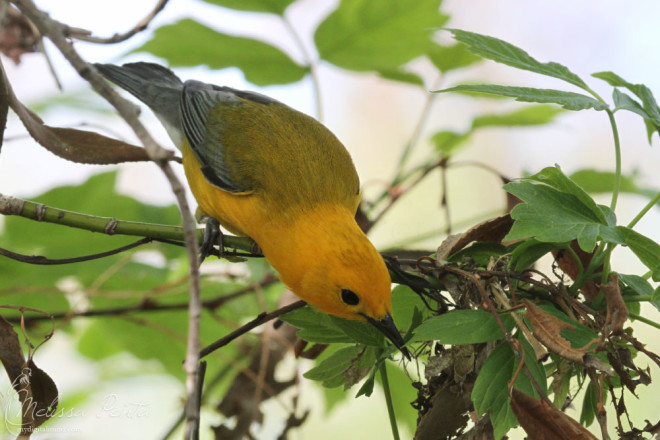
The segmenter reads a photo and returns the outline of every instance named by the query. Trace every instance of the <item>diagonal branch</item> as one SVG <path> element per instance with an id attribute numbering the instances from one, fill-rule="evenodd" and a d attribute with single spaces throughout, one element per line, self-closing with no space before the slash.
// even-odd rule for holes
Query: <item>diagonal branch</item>
<path id="1" fill-rule="evenodd" d="M 282 315 L 302 307 L 307 304 L 301 300 L 280 308 L 270 313 L 261 313 L 254 319 L 233 332 L 218 340 L 201 350 L 199 354 L 201 358 L 226 345 L 240 336 L 261 325 Z"/>
<path id="2" fill-rule="evenodd" d="M 126 32 L 121 34 L 116 33 L 110 37 L 105 38 L 92 36 L 89 31 L 82 31 L 78 29 L 66 27 L 68 30 L 67 35 L 73 38 L 83 41 L 100 44 L 113 44 L 125 41 L 136 34 L 145 30 L 151 22 L 165 7 L 169 0 L 159 0 L 153 10 L 144 18 L 137 23 L 133 28 Z"/>
<path id="3" fill-rule="evenodd" d="M 37 8 L 31 0 L 13 0 L 13 2 L 24 15 L 31 20 L 44 36 L 50 39 L 62 54 L 76 70 L 80 76 L 87 80 L 96 92 L 110 102 L 135 133 L 145 148 L 150 159 L 157 164 L 165 175 L 176 198 L 182 218 L 186 247 L 188 251 L 190 282 L 189 315 L 188 342 L 185 362 L 187 399 L 193 409 L 187 416 L 186 433 L 189 438 L 192 427 L 196 425 L 195 421 L 199 418 L 199 413 L 194 410 L 196 400 L 196 377 L 198 365 L 199 328 L 201 313 L 198 259 L 198 248 L 195 223 L 189 207 L 183 187 L 173 171 L 168 161 L 171 154 L 157 143 L 138 119 L 137 107 L 121 97 L 101 76 L 95 68 L 88 63 L 77 53 L 72 44 L 67 38 L 67 26 L 50 18 L 47 14 Z"/>

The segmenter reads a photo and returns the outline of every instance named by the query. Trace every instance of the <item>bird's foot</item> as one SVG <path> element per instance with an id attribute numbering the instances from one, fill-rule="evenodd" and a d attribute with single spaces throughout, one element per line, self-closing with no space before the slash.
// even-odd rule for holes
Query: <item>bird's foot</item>
<path id="1" fill-rule="evenodd" d="M 218 258 L 222 258 L 224 251 L 224 244 L 223 235 L 219 223 L 215 218 L 209 217 L 206 220 L 204 235 L 200 250 L 200 264 L 210 255 L 213 253 L 214 245 L 218 244 L 219 249 Z"/>

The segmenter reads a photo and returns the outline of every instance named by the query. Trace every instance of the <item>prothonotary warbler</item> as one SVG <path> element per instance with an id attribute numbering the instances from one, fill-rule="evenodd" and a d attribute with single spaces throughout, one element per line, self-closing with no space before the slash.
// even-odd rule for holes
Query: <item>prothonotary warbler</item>
<path id="1" fill-rule="evenodd" d="M 265 257 L 279 274 L 281 280 L 299 297 L 323 312 L 348 319 L 370 322 L 388 338 L 409 358 L 408 352 L 391 316 L 391 279 L 382 257 L 355 222 L 354 218 L 361 196 L 358 176 L 349 153 L 336 137 L 325 127 L 314 119 L 264 95 L 190 80 L 183 83 L 171 70 L 157 64 L 141 62 L 122 65 L 95 64 L 106 78 L 127 91 L 151 108 L 164 126 L 175 145 L 181 150 L 186 177 L 201 210 L 234 233 L 250 237 L 259 245 Z"/>

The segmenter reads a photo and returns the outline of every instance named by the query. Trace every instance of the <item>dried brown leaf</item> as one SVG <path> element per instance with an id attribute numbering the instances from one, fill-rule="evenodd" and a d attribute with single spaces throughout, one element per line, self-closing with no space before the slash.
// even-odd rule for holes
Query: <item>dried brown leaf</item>
<path id="1" fill-rule="evenodd" d="M 553 405 L 543 400 L 538 400 L 514 388 L 513 387 L 511 395 L 511 407 L 521 426 L 528 435 L 530 439 L 539 440 L 597 440 L 597 438 L 577 422 L 564 413 L 560 411 Z"/>
<path id="2" fill-rule="evenodd" d="M 346 382 L 345 388 L 349 388 L 358 383 L 367 376 L 367 375 L 371 370 L 371 366 L 363 367 L 355 364 L 348 367 L 342 374 Z"/>
<path id="3" fill-rule="evenodd" d="M 58 401 L 58 390 L 53 380 L 42 370 L 35 365 L 32 359 L 25 361 L 18 337 L 12 326 L 4 318 L 0 317 L 0 358 L 14 389 L 17 393 L 22 406 L 22 417 L 21 434 L 27 437 L 38 427 L 55 414 Z"/>
<path id="4" fill-rule="evenodd" d="M 474 241 L 491 242 L 501 242 L 502 238 L 507 235 L 513 224 L 513 219 L 507 214 L 502 216 L 487 220 L 476 225 L 464 233 L 451 235 L 445 239 L 436 252 L 436 260 L 445 260 L 450 256 Z"/>
<path id="5" fill-rule="evenodd" d="M 145 149 L 92 132 L 68 128 L 51 127 L 47 125 L 34 113 L 14 98 L 10 105 L 17 114 L 31 136 L 41 145 L 56 155 L 65 159 L 80 163 L 95 164 L 113 164 L 125 162 L 144 161 L 149 159 Z"/>
<path id="6" fill-rule="evenodd" d="M 9 379 L 16 390 L 18 380 L 21 375 L 25 361 L 20 343 L 17 334 L 10 323 L 0 316 L 0 359 L 5 369 Z"/>
<path id="7" fill-rule="evenodd" d="M 97 164 L 113 164 L 126 162 L 145 161 L 149 160 L 147 153 L 143 148 L 101 135 L 95 132 L 66 128 L 43 126 L 52 132 L 63 143 L 62 147 L 66 147 L 65 155 L 57 153 L 60 157 L 80 163 Z"/>
<path id="8" fill-rule="evenodd" d="M 618 281 L 618 275 L 611 276 L 607 284 L 601 286 L 605 296 L 607 305 L 607 310 L 606 321 L 602 331 L 603 339 L 610 335 L 608 334 L 621 335 L 623 332 L 623 327 L 628 318 L 629 313 L 621 294 Z"/>
<path id="9" fill-rule="evenodd" d="M 584 364 L 584 356 L 590 348 L 591 344 L 585 346 L 580 348 L 573 348 L 568 340 L 561 336 L 562 330 L 573 330 L 574 326 L 563 321 L 541 309 L 528 300 L 522 300 L 526 307 L 526 317 L 531 320 L 532 331 L 533 335 L 546 347 L 551 351 L 566 359 L 580 364 Z"/>
<path id="10" fill-rule="evenodd" d="M 631 393 L 637 397 L 635 393 L 635 389 L 637 384 L 633 381 L 629 374 L 624 367 L 624 366 L 617 353 L 617 356 L 609 351 L 606 352 L 608 360 L 621 380 L 621 382 Z"/>
<path id="11" fill-rule="evenodd" d="M 54 415 L 58 404 L 58 390 L 52 378 L 46 373 L 35 365 L 32 359 L 29 359 L 26 368 L 30 375 L 29 380 L 29 385 L 30 399 L 23 403 L 25 417 L 25 411 L 29 411 L 33 422 L 33 428 L 38 427 Z"/>
<path id="12" fill-rule="evenodd" d="M 21 377 L 25 363 L 25 359 L 23 356 L 23 351 L 17 335 L 12 326 L 6 319 L 0 316 L 0 360 L 5 368 L 9 381 L 17 392 L 18 390 L 18 383 Z"/>

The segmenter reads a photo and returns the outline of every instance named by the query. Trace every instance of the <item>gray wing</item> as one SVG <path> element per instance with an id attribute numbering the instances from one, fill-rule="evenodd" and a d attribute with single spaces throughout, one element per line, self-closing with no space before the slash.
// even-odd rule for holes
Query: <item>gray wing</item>
<path id="1" fill-rule="evenodd" d="M 241 100 L 246 99 L 262 104 L 269 104 L 275 101 L 265 96 L 256 93 L 239 91 L 226 87 L 221 87 L 193 80 L 189 80 L 184 83 L 180 101 L 182 125 L 184 134 L 197 158 L 202 166 L 201 171 L 209 182 L 222 189 L 231 192 L 244 192 L 252 190 L 238 184 L 232 179 L 230 171 L 225 161 L 224 147 L 220 136 L 207 136 L 209 124 L 207 120 L 210 110 L 218 105 L 229 106 L 235 106 L 242 105 Z"/>

